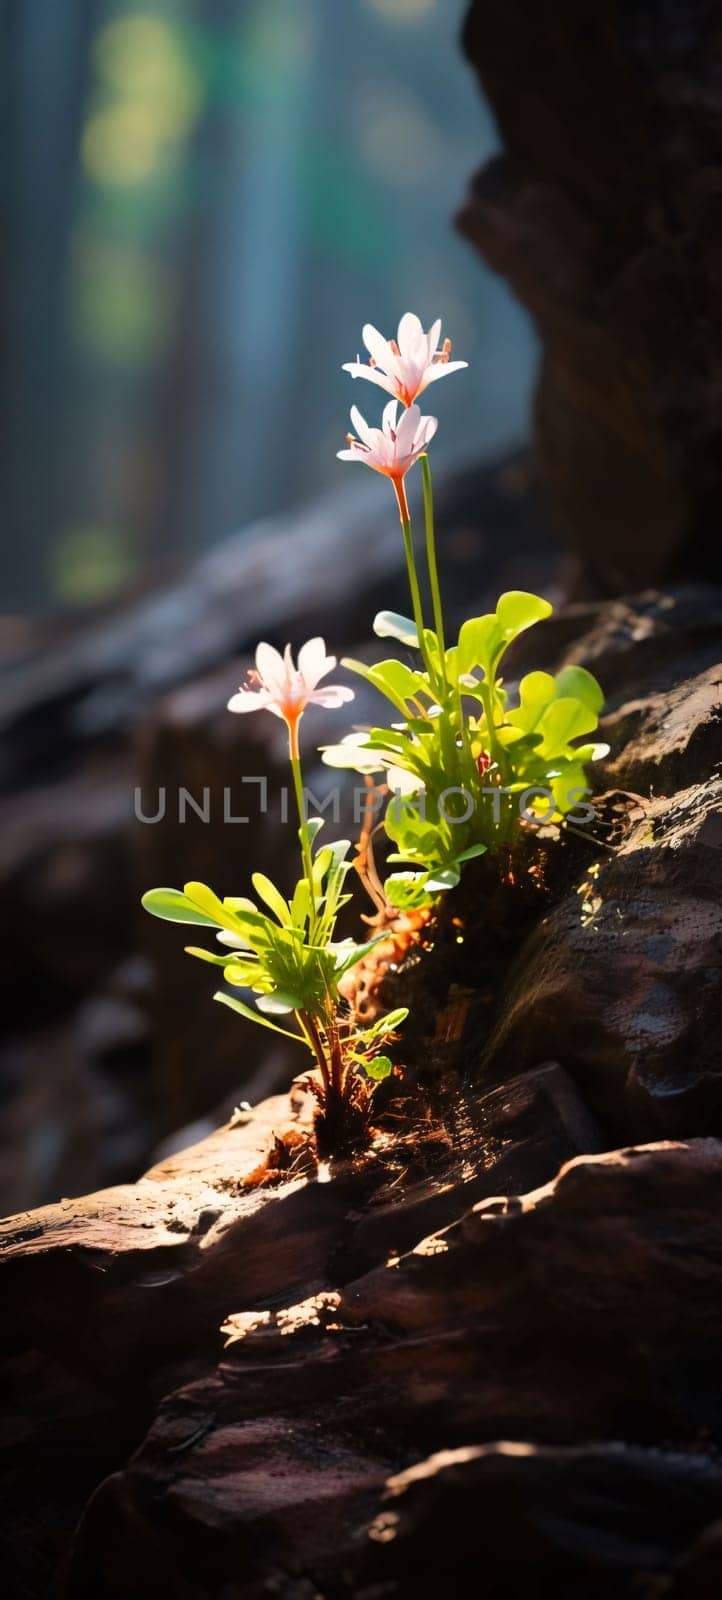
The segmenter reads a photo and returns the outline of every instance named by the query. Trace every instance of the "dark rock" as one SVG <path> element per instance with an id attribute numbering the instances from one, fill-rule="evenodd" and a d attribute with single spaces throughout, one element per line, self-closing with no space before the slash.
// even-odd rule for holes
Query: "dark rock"
<path id="1" fill-rule="evenodd" d="M 384 1141 L 367 1163 L 341 1170 L 330 1183 L 310 1182 L 300 1174 L 278 1188 L 244 1190 L 238 1182 L 257 1167 L 272 1138 L 289 1120 L 286 1096 L 235 1119 L 235 1125 L 156 1167 L 141 1182 L 16 1217 L 4 1226 L 5 1316 L 0 1340 L 5 1350 L 25 1353 L 8 1372 L 15 1389 L 13 1418 L 0 1468 L 13 1488 L 8 1507 L 9 1569 L 30 1593 L 46 1594 L 51 1572 L 65 1559 L 76 1518 L 94 1483 L 123 1464 L 149 1424 L 156 1404 L 179 1385 L 215 1370 L 221 1322 L 242 1304 L 254 1325 L 259 1307 L 288 1307 L 312 1294 L 336 1296 L 338 1286 L 416 1244 L 428 1230 L 453 1224 L 474 1201 L 504 1185 L 539 1184 L 573 1151 L 597 1146 L 598 1134 L 565 1073 L 550 1065 L 538 1074 L 490 1095 L 467 1098 L 451 1125 L 420 1132 L 415 1147 L 398 1151 Z M 112 1504 L 108 1551 L 114 1571 L 88 1579 L 88 1592 L 140 1593 L 158 1580 L 154 1559 L 144 1575 L 130 1572 L 116 1520 L 113 1488 L 95 1497 L 101 1519 Z M 207 1418 L 174 1428 L 170 1460 L 182 1460 L 207 1431 Z M 184 1580 L 159 1524 L 165 1592 L 182 1594 Z M 328 1478 L 329 1456 L 323 1454 L 317 1488 L 330 1507 L 337 1489 Z M 70 1433 L 74 1448 L 56 1485 L 58 1441 Z M 304 1328 L 305 1313 L 290 1313 L 289 1327 Z M 335 1469 L 341 1470 L 345 1448 L 333 1446 Z M 263 1435 L 271 1447 L 277 1433 L 264 1422 Z M 24 1537 L 34 1523 L 32 1560 Z M 32 1404 L 22 1402 L 26 1384 L 32 1386 Z M 41 1509 L 34 1498 L 41 1484 Z"/>
<path id="2" fill-rule="evenodd" d="M 719 831 L 722 779 L 711 781 L 650 803 L 625 842 L 612 852 L 590 850 L 589 871 L 581 874 L 576 889 L 544 918 L 520 953 L 509 982 L 498 1001 L 498 1019 L 483 1050 L 480 1071 L 495 1076 L 532 1067 L 553 1041 L 555 1050 L 612 1139 L 722 1133 L 722 1066 L 719 1049 L 719 1018 L 722 1013 L 722 839 Z"/>
<path id="3" fill-rule="evenodd" d="M 106 1480 L 85 1511 L 74 1547 L 68 1594 L 152 1595 L 161 1581 L 168 1597 L 248 1596 L 318 1592 L 343 1596 L 433 1594 L 468 1584 L 481 1565 L 490 1596 L 594 1596 L 715 1593 L 691 1584 L 715 1567 L 715 1540 L 706 1531 L 719 1505 L 722 1420 L 716 1377 L 721 1323 L 719 1218 L 722 1193 L 722 1144 L 709 1140 L 577 1158 L 552 1184 L 524 1197 L 482 1200 L 437 1234 L 417 1236 L 413 1249 L 345 1282 L 343 1254 L 326 1284 L 309 1278 L 310 1297 L 295 1303 L 296 1271 L 255 1308 L 226 1319 L 231 1345 L 217 1370 L 167 1393 L 146 1440 L 125 1469 Z"/>
<path id="4" fill-rule="evenodd" d="M 235 1299 L 250 1307 L 311 1285 L 324 1288 L 411 1246 L 419 1234 L 446 1225 L 483 1194 L 544 1183 L 573 1152 L 598 1148 L 600 1135 L 566 1074 L 553 1064 L 492 1094 L 476 1093 L 450 1109 L 449 1119 L 419 1130 L 417 1145 L 395 1151 L 382 1143 L 368 1162 L 340 1171 L 331 1185 L 309 1183 L 303 1175 L 271 1193 L 244 1189 L 239 1181 L 257 1167 L 274 1134 L 292 1121 L 301 1129 L 308 1127 L 308 1107 L 292 1118 L 287 1095 L 267 1101 L 202 1143 L 169 1158 L 136 1183 L 19 1215 L 0 1225 L 7 1288 L 16 1274 L 20 1289 L 5 1325 L 5 1339 L 19 1338 L 117 1384 L 124 1372 L 150 1383 L 157 1363 L 192 1352 L 200 1335 L 211 1337 Z"/>
<path id="5" fill-rule="evenodd" d="M 472 0 L 466 23 L 465 46 L 496 116 L 504 148 L 476 177 L 459 223 L 493 268 L 502 273 L 535 319 L 543 350 L 536 406 L 537 465 L 560 528 L 578 555 L 586 583 L 607 594 L 637 588 L 681 569 L 719 579 L 722 502 L 722 438 L 718 394 L 722 369 L 722 348 L 716 291 L 722 247 L 722 187 L 719 171 L 722 39 L 717 7 L 649 0 L 618 6 L 614 0 L 561 0 L 551 11 L 532 0 Z"/>
<path id="6" fill-rule="evenodd" d="M 579 1447 L 542 1447 L 518 1440 L 441 1452 L 388 1480 L 383 1507 L 369 1529 L 370 1548 L 363 1582 L 392 1582 L 395 1597 L 435 1596 L 450 1585 L 467 1586 L 470 1560 L 468 1528 L 476 1527 L 473 1561 L 483 1576 L 485 1594 L 500 1600 L 573 1600 L 600 1597 L 672 1594 L 672 1575 L 708 1512 L 716 1513 L 722 1481 L 722 1467 L 714 1457 L 612 1443 Z"/>

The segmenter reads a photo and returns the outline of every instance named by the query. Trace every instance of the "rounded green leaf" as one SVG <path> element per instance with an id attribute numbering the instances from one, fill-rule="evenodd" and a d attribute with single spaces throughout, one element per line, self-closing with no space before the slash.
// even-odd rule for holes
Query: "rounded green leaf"
<path id="1" fill-rule="evenodd" d="M 553 608 L 547 600 L 530 592 L 512 590 L 503 594 L 497 603 L 496 612 L 497 621 L 506 641 L 509 642 L 523 631 L 537 622 L 546 619 L 552 614 Z"/>
<path id="2" fill-rule="evenodd" d="M 380 1055 L 364 1063 L 364 1067 L 368 1076 L 375 1081 L 382 1081 L 390 1075 L 393 1069 L 393 1065 L 389 1057 L 384 1055 Z"/>
<path id="3" fill-rule="evenodd" d="M 559 698 L 563 697 L 577 699 L 599 716 L 605 703 L 603 692 L 596 678 L 585 668 L 578 666 L 571 666 L 562 670 L 556 677 L 556 694 Z"/>
<path id="4" fill-rule="evenodd" d="M 488 614 L 480 617 L 469 619 L 462 625 L 459 636 L 457 651 L 457 667 L 460 676 L 466 676 L 481 667 L 488 676 L 494 654 L 501 640 L 496 615 Z"/>
<path id="5" fill-rule="evenodd" d="M 424 674 L 416 673 L 403 662 L 394 659 L 390 659 L 370 667 L 369 680 L 382 692 L 391 696 L 394 703 L 399 700 L 408 700 L 424 690 L 428 693 L 428 681 Z"/>
<path id="6" fill-rule="evenodd" d="M 579 700 L 570 698 L 560 698 L 554 700 L 548 707 L 539 722 L 537 731 L 544 737 L 539 752 L 546 758 L 552 758 L 558 754 L 563 754 L 572 739 L 593 731 L 597 725 L 597 714 Z"/>
<path id="7" fill-rule="evenodd" d="M 532 732 L 536 727 L 544 711 L 556 696 L 558 682 L 551 674 L 541 671 L 533 671 L 523 677 L 519 685 L 520 706 L 509 711 L 508 716 L 510 722 L 525 732 Z"/>
<path id="8" fill-rule="evenodd" d="M 218 924 L 218 919 L 203 912 L 180 891 L 169 888 L 157 888 L 147 891 L 142 897 L 141 904 L 149 913 L 161 919 L 179 923 L 191 924 L 215 928 Z"/>

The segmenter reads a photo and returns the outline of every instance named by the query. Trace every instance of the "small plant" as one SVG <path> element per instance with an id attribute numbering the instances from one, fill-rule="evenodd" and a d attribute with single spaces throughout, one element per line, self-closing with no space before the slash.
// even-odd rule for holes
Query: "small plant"
<path id="1" fill-rule="evenodd" d="M 493 612 L 464 621 L 455 644 L 447 646 L 436 551 L 432 478 L 426 449 L 437 431 L 437 419 L 422 415 L 416 400 L 429 385 L 467 365 L 450 359 L 451 341 L 440 342 L 440 321 L 425 333 L 418 318 L 407 312 L 390 342 L 369 324 L 362 333 L 370 361 L 348 363 L 345 369 L 388 393 L 381 428 L 371 428 L 355 407 L 350 414 L 355 430 L 340 458 L 363 463 L 391 480 L 399 511 L 413 617 L 381 611 L 374 621 L 375 634 L 418 652 L 419 662 L 391 658 L 373 666 L 344 662 L 383 694 L 396 714 L 389 726 L 357 731 L 323 752 L 327 764 L 383 776 L 392 795 L 383 821 L 394 848 L 382 898 L 391 905 L 424 918 L 440 894 L 458 884 L 463 865 L 488 851 L 513 847 L 524 830 L 564 820 L 585 793 L 585 765 L 607 751 L 587 738 L 596 729 L 604 698 L 597 682 L 585 668 L 571 666 L 556 675 L 530 671 L 512 697 L 501 674 L 506 650 L 523 631 L 552 614 L 548 600 L 520 590 L 503 594 Z M 318 637 L 302 646 L 295 666 L 289 645 L 283 654 L 261 642 L 248 681 L 228 704 L 238 714 L 264 709 L 285 721 L 298 816 L 301 875 L 289 899 L 262 873 L 251 875 L 256 898 L 219 897 L 203 883 L 150 891 L 142 898 L 146 910 L 163 919 L 215 930 L 222 953 L 190 945 L 189 954 L 221 969 L 227 987 L 214 997 L 247 1019 L 303 1044 L 315 1061 L 316 1135 L 320 1154 L 353 1150 L 365 1139 L 375 1091 L 370 1087 L 393 1070 L 385 1049 L 409 1013 L 401 1007 L 361 1027 L 339 991 L 344 974 L 369 953 L 381 934 L 363 944 L 335 938 L 338 914 L 345 904 L 350 845 L 346 840 L 316 848 L 322 820 L 305 817 L 299 725 L 308 704 L 334 708 L 354 699 L 351 688 L 321 683 L 337 664 Z M 433 626 L 427 627 L 405 479 L 418 461 L 422 472 L 426 560 Z M 295 1017 L 295 1030 L 277 1019 Z"/>
<path id="2" fill-rule="evenodd" d="M 412 620 L 383 610 L 375 619 L 374 632 L 421 653 L 420 667 L 392 658 L 369 668 L 351 659 L 343 663 L 381 691 L 399 718 L 388 727 L 353 733 L 322 754 L 328 764 L 370 774 L 382 773 L 392 794 L 385 816 L 385 829 L 395 848 L 388 861 L 406 868 L 388 876 L 383 889 L 388 902 L 404 909 L 431 904 L 439 893 L 457 885 L 464 862 L 513 841 L 524 828 L 563 820 L 586 793 L 585 764 L 606 753 L 607 746 L 577 741 L 595 731 L 604 699 L 596 679 L 583 667 L 569 667 L 556 676 L 534 671 L 523 677 L 513 703 L 500 673 L 506 649 L 526 628 L 552 615 L 549 601 L 524 591 L 512 591 L 501 596 L 494 612 L 464 622 L 456 643 L 447 649 L 436 552 L 432 478 L 426 447 L 436 433 L 437 419 L 422 416 L 415 399 L 430 382 L 466 364 L 449 362 L 450 341 L 439 348 L 440 322 L 425 334 L 418 319 L 408 314 L 401 319 L 397 340 L 387 341 L 371 326 L 362 331 L 371 363 L 351 363 L 345 369 L 382 387 L 394 397 L 385 408 L 381 430 L 370 428 L 355 407 L 350 414 L 359 438 L 352 436 L 340 459 L 359 461 L 390 478 L 398 503 L 413 615 Z M 434 627 L 426 627 L 405 479 L 414 462 L 421 461 L 427 564 Z"/>
<path id="3" fill-rule="evenodd" d="M 359 945 L 350 940 L 334 942 L 338 913 L 350 897 L 343 891 L 350 866 L 348 841 L 339 841 L 313 852 L 322 821 L 305 817 L 298 725 L 308 704 L 336 707 L 353 698 L 353 691 L 341 686 L 317 686 L 337 663 L 326 655 L 323 639 L 313 639 L 301 648 L 296 668 L 288 647 L 283 657 L 268 644 L 259 645 L 249 682 L 229 703 L 229 710 L 242 713 L 264 708 L 285 721 L 288 730 L 290 762 L 298 809 L 302 873 L 289 901 L 265 874 L 255 873 L 251 881 L 259 903 L 249 898 L 220 898 L 203 883 L 188 882 L 182 892 L 159 887 L 143 895 L 144 908 L 161 919 L 215 929 L 218 941 L 226 947 L 222 954 L 190 945 L 187 953 L 221 969 L 229 988 L 251 991 L 255 1005 L 221 989 L 213 997 L 247 1019 L 305 1045 L 314 1059 L 319 1075 L 309 1081 L 318 1101 L 317 1138 L 321 1153 L 354 1148 L 363 1138 L 372 1102 L 367 1080 L 381 1080 L 392 1070 L 390 1059 L 380 1051 L 384 1041 L 392 1038 L 408 1013 L 400 1008 L 364 1030 L 353 1023 L 340 997 L 339 981 L 369 950 L 373 941 Z M 282 1025 L 277 1018 L 294 1014 L 298 1032 Z"/>

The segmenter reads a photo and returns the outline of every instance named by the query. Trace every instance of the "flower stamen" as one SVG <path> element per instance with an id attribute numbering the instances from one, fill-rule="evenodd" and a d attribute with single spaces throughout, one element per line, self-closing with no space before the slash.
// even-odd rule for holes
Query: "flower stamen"
<path id="1" fill-rule="evenodd" d="M 418 317 L 411 313 L 405 313 L 400 320 L 396 337 L 387 340 L 371 323 L 363 327 L 363 340 L 367 353 L 366 361 L 361 361 L 357 354 L 356 361 L 343 366 L 355 378 L 365 378 L 384 390 L 406 408 L 410 408 L 429 384 L 468 365 L 462 361 L 451 361 L 452 344 L 448 337 L 440 344 L 441 323 L 438 319 L 426 332 Z"/>

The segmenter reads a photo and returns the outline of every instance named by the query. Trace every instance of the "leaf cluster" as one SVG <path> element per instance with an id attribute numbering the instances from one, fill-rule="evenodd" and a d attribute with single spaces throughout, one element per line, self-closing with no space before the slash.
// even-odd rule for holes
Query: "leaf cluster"
<path id="1" fill-rule="evenodd" d="M 222 970 L 224 982 L 233 990 L 248 989 L 257 1002 L 253 1007 L 236 995 L 219 991 L 214 998 L 255 1022 L 285 1034 L 289 1031 L 272 1020 L 279 1015 L 295 1011 L 301 1021 L 308 1017 L 325 1023 L 339 1003 L 339 979 L 370 950 L 373 941 L 358 945 L 350 940 L 333 942 L 338 913 L 350 897 L 345 891 L 345 880 L 350 869 L 349 842 L 341 840 L 320 849 L 313 860 L 313 898 L 308 880 L 300 878 L 289 901 L 265 874 L 253 873 L 252 884 L 258 899 L 227 897 L 222 900 L 207 886 L 197 882 L 187 883 L 182 891 L 166 888 L 151 889 L 141 899 L 146 911 L 164 920 L 215 929 L 218 941 L 226 947 L 222 954 L 197 946 L 186 947 L 189 954 Z"/>
<path id="2" fill-rule="evenodd" d="M 556 675 L 534 671 L 523 677 L 513 698 L 506 689 L 501 669 L 507 649 L 522 632 L 553 613 L 547 600 L 520 590 L 502 594 L 494 612 L 465 621 L 456 644 L 442 653 L 435 632 L 425 629 L 423 642 L 428 671 L 393 658 L 369 667 L 355 660 L 344 663 L 382 693 L 401 720 L 352 734 L 322 754 L 327 764 L 383 776 L 392 794 L 385 816 L 385 829 L 394 847 L 389 859 L 392 864 L 407 864 L 407 870 L 390 874 L 383 888 L 392 904 L 408 907 L 426 904 L 440 891 L 456 885 L 464 862 L 512 840 L 524 822 L 520 810 L 533 812 L 536 804 L 545 821 L 563 819 L 585 788 L 586 765 L 607 750 L 593 742 L 576 743 L 595 730 L 604 701 L 600 685 L 584 667 L 568 667 Z M 375 633 L 414 649 L 421 643 L 413 621 L 384 611 L 375 619 Z M 519 797 L 532 788 L 543 788 L 552 796 L 552 817 L 546 797 L 519 808 Z"/>

